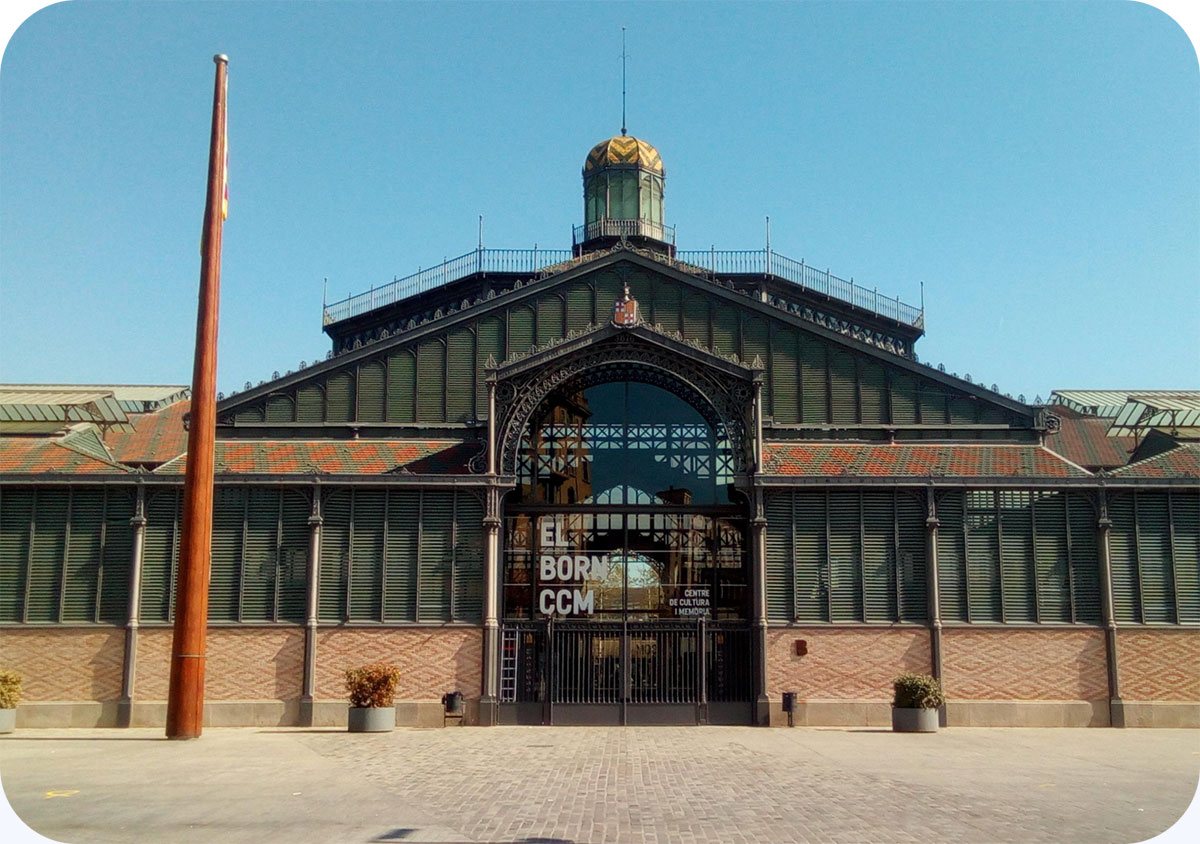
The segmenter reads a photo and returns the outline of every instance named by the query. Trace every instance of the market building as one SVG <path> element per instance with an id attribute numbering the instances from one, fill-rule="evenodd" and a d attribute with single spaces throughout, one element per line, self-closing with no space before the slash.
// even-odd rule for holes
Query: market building
<path id="1" fill-rule="evenodd" d="M 948 725 L 1200 726 L 1200 392 L 1061 392 L 1034 406 L 918 360 L 925 311 L 770 251 L 680 251 L 664 216 L 665 168 L 654 146 L 623 134 L 596 145 L 584 160 L 584 218 L 569 250 L 478 250 L 323 309 L 331 354 L 219 402 L 205 712 L 211 724 L 344 724 L 343 670 L 380 659 L 402 668 L 398 723 L 444 724 L 443 694 L 464 694 L 467 724 L 888 724 L 892 678 L 903 671 L 932 672 L 944 682 Z M 22 724 L 161 724 L 165 714 L 187 409 L 182 389 L 11 385 L 0 389 L 0 660 L 27 676 Z"/>

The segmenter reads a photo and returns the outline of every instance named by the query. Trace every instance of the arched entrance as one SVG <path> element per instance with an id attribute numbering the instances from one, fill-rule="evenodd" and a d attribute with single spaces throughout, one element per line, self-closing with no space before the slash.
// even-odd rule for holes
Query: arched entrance
<path id="1" fill-rule="evenodd" d="M 512 393 L 502 437 L 510 450 L 498 456 L 517 484 L 502 498 L 499 565 L 501 583 L 498 697 L 500 723 L 606 724 L 752 723 L 756 640 L 751 631 L 752 600 L 747 498 L 744 492 L 746 410 L 730 398 L 748 399 L 752 391 L 714 381 L 711 374 L 669 372 L 642 354 L 597 360 L 593 350 L 591 367 L 567 367 L 569 378 L 540 373 L 552 386 L 539 390 L 528 382 Z"/>

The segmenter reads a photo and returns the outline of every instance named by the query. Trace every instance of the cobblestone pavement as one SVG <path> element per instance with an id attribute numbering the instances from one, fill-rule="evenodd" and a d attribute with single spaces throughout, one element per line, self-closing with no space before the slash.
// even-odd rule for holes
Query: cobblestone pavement
<path id="1" fill-rule="evenodd" d="M 1200 731 L 1079 729 L 945 729 L 934 735 L 904 735 L 873 729 L 635 728 L 397 729 L 390 734 L 354 735 L 324 730 L 208 729 L 200 742 L 160 742 L 158 730 L 24 730 L 0 741 L 0 771 L 9 800 L 33 828 L 64 841 L 292 841 L 523 842 L 527 844 L 647 844 L 709 842 L 1127 842 L 1147 840 L 1174 824 L 1194 796 L 1200 764 Z M 1196 840 L 1176 828 L 1169 839 Z"/>

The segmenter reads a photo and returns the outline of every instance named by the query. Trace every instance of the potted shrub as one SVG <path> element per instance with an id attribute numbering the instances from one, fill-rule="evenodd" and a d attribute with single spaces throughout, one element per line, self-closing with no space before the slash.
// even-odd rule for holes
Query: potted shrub
<path id="1" fill-rule="evenodd" d="M 944 704 L 944 696 L 939 681 L 929 675 L 907 673 L 895 678 L 892 716 L 893 730 L 903 732 L 936 732 L 939 724 L 939 708 Z"/>
<path id="2" fill-rule="evenodd" d="M 12 733 L 15 728 L 16 709 L 20 696 L 22 676 L 14 671 L 6 669 L 0 669 L 0 733 Z"/>
<path id="3" fill-rule="evenodd" d="M 390 731 L 394 728 L 396 719 L 394 701 L 400 675 L 399 668 L 383 663 L 375 663 L 345 671 L 345 682 L 350 699 L 348 729 L 352 732 L 373 732 Z"/>

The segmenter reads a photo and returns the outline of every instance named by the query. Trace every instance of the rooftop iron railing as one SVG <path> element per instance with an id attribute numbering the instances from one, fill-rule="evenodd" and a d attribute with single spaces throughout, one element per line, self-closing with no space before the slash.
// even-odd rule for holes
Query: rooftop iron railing
<path id="1" fill-rule="evenodd" d="M 639 219 L 627 220 L 603 218 L 593 222 L 573 227 L 573 244 L 578 246 L 592 239 L 606 237 L 647 237 L 675 246 L 675 227 Z"/>
<path id="2" fill-rule="evenodd" d="M 407 276 L 368 291 L 324 306 L 322 324 L 327 325 L 357 316 L 375 309 L 453 282 L 471 275 L 484 272 L 517 273 L 533 273 L 571 258 L 571 250 L 534 249 L 477 249 Z"/>
<path id="3" fill-rule="evenodd" d="M 678 251 L 667 263 L 680 263 L 717 275 L 761 275 L 778 277 L 807 290 L 844 302 L 904 324 L 920 328 L 924 323 L 924 309 L 907 304 L 894 297 L 881 296 L 876 288 L 866 288 L 800 261 L 796 261 L 768 249 L 752 250 L 710 250 Z M 572 250 L 535 249 L 477 249 L 370 290 L 324 306 L 322 324 L 327 325 L 345 320 L 478 273 L 536 273 L 546 268 L 573 259 Z"/>
<path id="4" fill-rule="evenodd" d="M 903 302 L 897 297 L 881 296 L 876 288 L 867 288 L 833 275 L 827 270 L 821 270 L 768 249 L 732 251 L 710 249 L 693 251 L 677 251 L 675 260 L 697 266 L 716 275 L 735 274 L 761 274 L 781 278 L 801 287 L 911 326 L 923 327 L 923 306 L 916 307 Z"/>

